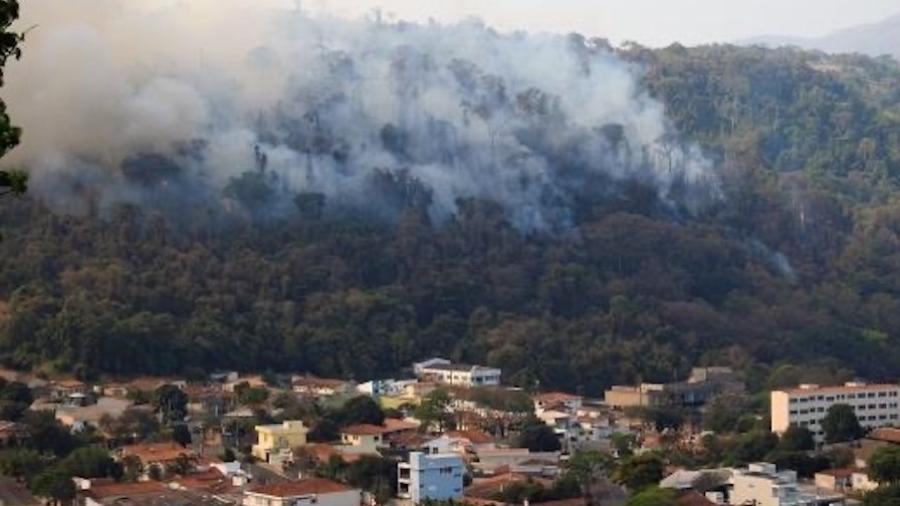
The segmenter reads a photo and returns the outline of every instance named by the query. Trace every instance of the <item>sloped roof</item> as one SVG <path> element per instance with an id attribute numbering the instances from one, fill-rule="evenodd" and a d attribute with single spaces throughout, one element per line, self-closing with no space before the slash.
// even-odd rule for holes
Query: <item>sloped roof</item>
<path id="1" fill-rule="evenodd" d="M 334 481 L 321 478 L 308 478 L 298 481 L 291 482 L 273 483 L 252 488 L 250 492 L 257 494 L 278 497 L 291 497 L 314 494 L 323 494 L 343 492 L 354 490 L 350 487 Z"/>

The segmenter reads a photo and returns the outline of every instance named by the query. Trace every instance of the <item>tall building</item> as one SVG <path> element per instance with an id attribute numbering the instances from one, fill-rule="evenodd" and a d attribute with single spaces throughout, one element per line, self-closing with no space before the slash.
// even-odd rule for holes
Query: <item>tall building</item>
<path id="1" fill-rule="evenodd" d="M 465 467 L 461 456 L 455 453 L 445 453 L 427 454 L 420 452 L 411 452 L 408 463 L 402 462 L 398 464 L 398 497 L 412 500 L 412 504 L 418 504 L 424 500 L 440 500 L 457 499 L 462 497 L 463 483 L 463 478 Z"/>
<path id="2" fill-rule="evenodd" d="M 817 442 L 824 441 L 824 433 L 821 422 L 830 407 L 836 404 L 847 404 L 853 408 L 860 423 L 865 428 L 875 428 L 900 424 L 900 385 L 890 384 L 868 384 L 852 382 L 843 386 L 823 387 L 816 385 L 802 385 L 797 388 L 771 391 L 771 430 L 779 434 L 783 433 L 792 425 L 807 428 L 812 432 Z"/>

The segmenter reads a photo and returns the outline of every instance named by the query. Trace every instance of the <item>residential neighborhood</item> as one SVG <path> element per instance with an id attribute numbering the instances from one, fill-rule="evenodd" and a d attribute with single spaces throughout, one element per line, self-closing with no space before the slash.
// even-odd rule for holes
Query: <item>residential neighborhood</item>
<path id="1" fill-rule="evenodd" d="M 56 435 L 78 455 L 50 485 L 28 492 L 19 481 L 0 482 L 0 497 L 29 497 L 34 504 L 50 501 L 88 505 L 213 505 L 294 506 L 298 505 L 365 506 L 452 502 L 479 506 L 527 504 L 561 505 L 622 504 L 631 497 L 658 493 L 689 506 L 843 506 L 879 489 L 884 459 L 900 454 L 900 428 L 894 428 L 898 385 L 855 383 L 832 386 L 803 385 L 772 390 L 769 416 L 733 412 L 737 404 L 750 401 L 740 375 L 725 367 L 695 368 L 686 382 L 658 386 L 613 387 L 594 396 L 558 391 L 530 391 L 497 383 L 501 370 L 482 366 L 457 367 L 441 358 L 413 364 L 414 379 L 355 381 L 296 375 L 282 377 L 217 373 L 200 380 L 167 378 L 80 382 L 70 379 L 5 383 L 29 404 L 11 420 L 3 421 L 4 449 L 0 454 L 0 468 L 15 475 L 25 472 L 22 463 L 48 424 L 58 427 Z M 743 416 L 754 427 L 728 435 Z M 460 371 L 484 373 L 483 379 L 453 375 Z M 703 463 L 733 462 L 725 467 L 703 467 Z M 435 376 L 435 371 L 453 371 L 447 379 Z"/>

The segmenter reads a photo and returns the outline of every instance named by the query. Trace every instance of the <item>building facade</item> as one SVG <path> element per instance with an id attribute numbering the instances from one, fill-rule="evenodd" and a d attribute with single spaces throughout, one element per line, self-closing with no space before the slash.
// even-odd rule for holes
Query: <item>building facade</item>
<path id="1" fill-rule="evenodd" d="M 500 385 L 502 371 L 500 369 L 476 365 L 461 364 L 453 363 L 449 360 L 437 358 L 414 364 L 413 368 L 416 375 L 421 379 L 447 385 L 466 387 L 496 386 Z"/>
<path id="2" fill-rule="evenodd" d="M 848 383 L 843 386 L 827 387 L 820 387 L 816 385 L 802 385 L 798 388 L 781 390 L 771 392 L 771 430 L 781 435 L 792 425 L 806 428 L 812 432 L 817 442 L 824 441 L 824 431 L 821 424 L 830 407 L 836 404 L 846 404 L 852 407 L 861 425 L 868 429 L 896 425 L 900 422 L 900 385 L 888 384 L 878 384 Z"/>
<path id="3" fill-rule="evenodd" d="M 252 446 L 252 455 L 263 462 L 279 464 L 290 459 L 292 449 L 306 444 L 308 429 L 300 420 L 286 421 L 280 424 L 255 426 L 258 442 Z"/>
<path id="4" fill-rule="evenodd" d="M 409 462 L 402 462 L 398 464 L 398 496 L 405 499 L 410 499 L 414 505 L 426 499 L 435 500 L 457 499 L 462 497 L 463 485 L 463 476 L 465 472 L 465 465 L 460 455 L 452 453 L 425 454 L 421 452 L 411 452 L 409 456 Z"/>

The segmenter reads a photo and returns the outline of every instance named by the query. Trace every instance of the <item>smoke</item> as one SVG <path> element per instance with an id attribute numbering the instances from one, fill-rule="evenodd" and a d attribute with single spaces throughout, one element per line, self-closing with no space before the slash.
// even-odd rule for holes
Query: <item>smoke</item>
<path id="1" fill-rule="evenodd" d="M 34 190 L 60 209 L 74 212 L 122 201 L 151 205 L 214 206 L 228 211 L 238 207 L 262 217 L 286 211 L 297 194 L 324 194 L 329 207 L 355 207 L 388 217 L 407 206 L 422 206 L 437 220 L 453 215 L 461 199 L 476 198 L 497 201 L 515 224 L 526 231 L 570 226 L 577 194 L 607 191 L 617 180 L 637 179 L 655 187 L 661 199 L 694 205 L 697 196 L 716 194 L 714 176 L 699 149 L 669 128 L 662 105 L 639 88 L 637 68 L 617 58 L 606 44 L 578 37 L 543 34 L 499 34 L 475 20 L 451 25 L 385 22 L 376 14 L 358 21 L 315 15 L 271 1 L 29 0 L 24 6 L 22 26 L 37 24 L 27 38 L 24 61 L 11 65 L 4 94 L 13 117 L 24 129 L 24 143 L 3 162 L 25 166 L 32 174 Z"/>

